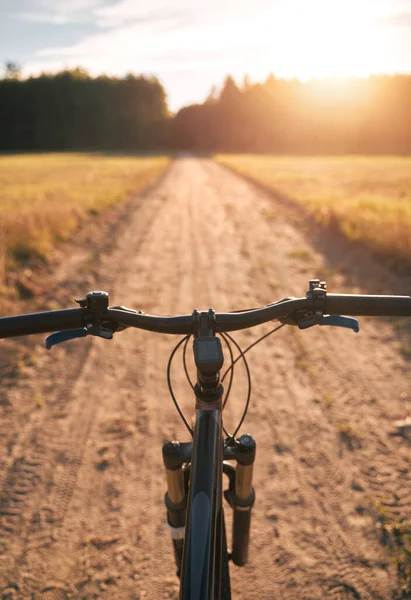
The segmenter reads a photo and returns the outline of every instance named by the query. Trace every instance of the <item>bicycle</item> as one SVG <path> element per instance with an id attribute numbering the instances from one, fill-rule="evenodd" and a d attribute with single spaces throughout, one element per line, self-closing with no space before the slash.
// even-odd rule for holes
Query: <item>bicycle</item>
<path id="1" fill-rule="evenodd" d="M 0 338 L 52 332 L 46 339 L 47 349 L 66 341 L 91 335 L 110 340 L 115 333 L 130 326 L 154 332 L 183 335 L 170 356 L 167 371 L 168 386 L 173 400 L 192 438 L 189 442 L 168 441 L 163 446 L 163 459 L 166 471 L 167 489 L 165 503 L 180 585 L 180 600 L 231 600 L 229 560 L 240 567 L 247 563 L 252 508 L 255 500 L 252 478 L 257 442 L 248 434 L 236 437 L 246 415 L 251 393 L 251 380 L 245 354 L 260 341 L 287 324 L 306 329 L 315 325 L 344 327 L 359 332 L 359 324 L 354 316 L 411 316 L 411 296 L 329 295 L 325 282 L 310 280 L 308 293 L 302 298 L 287 298 L 263 307 L 228 313 L 194 310 L 191 315 L 169 316 L 153 316 L 121 306 L 110 307 L 108 293 L 96 290 L 77 300 L 80 307 L 0 318 Z M 222 412 L 230 392 L 235 365 L 241 359 L 245 365 L 248 381 L 247 403 L 239 424 L 232 435 L 225 431 L 222 420 Z M 195 396 L 196 418 L 193 430 L 178 406 L 171 384 L 171 365 L 177 351 L 182 346 L 185 372 Z M 228 332 L 249 328 L 269 321 L 279 321 L 279 325 L 242 351 Z M 228 553 L 223 505 L 223 496 L 233 511 L 231 549 Z M 197 376 L 196 384 L 191 383 L 186 362 L 186 350 L 191 336 Z M 224 359 L 221 339 L 227 345 L 231 362 L 225 374 L 221 376 Z M 228 477 L 228 488 L 223 492 L 223 473 Z M 230 377 L 226 394 L 222 384 L 229 373 Z M 237 348 L 239 355 L 234 359 L 232 344 Z M 228 461 L 236 461 L 235 467 Z"/>

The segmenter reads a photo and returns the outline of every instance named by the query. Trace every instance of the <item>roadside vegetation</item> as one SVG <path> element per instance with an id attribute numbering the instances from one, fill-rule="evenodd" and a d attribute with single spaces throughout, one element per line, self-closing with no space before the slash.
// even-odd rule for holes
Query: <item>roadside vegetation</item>
<path id="1" fill-rule="evenodd" d="M 337 228 L 349 239 L 366 244 L 371 250 L 389 257 L 401 263 L 411 264 L 411 157 L 338 156 L 334 157 L 301 157 L 262 155 L 223 155 L 215 155 L 216 161 L 257 182 L 272 191 L 300 205 L 321 224 Z"/>
<path id="2" fill-rule="evenodd" d="M 381 538 L 381 543 L 386 546 L 393 562 L 396 565 L 400 588 L 399 593 L 395 596 L 395 600 L 408 600 L 411 596 L 411 521 L 400 518 L 391 513 L 389 508 L 385 506 L 381 500 L 374 500 L 373 504 L 375 516 L 379 527 Z"/>
<path id="3" fill-rule="evenodd" d="M 77 226 L 83 221 L 112 205 L 123 200 L 155 180 L 168 164 L 167 157 L 112 157 L 88 154 L 46 154 L 34 155 L 0 156 L 0 286 L 4 285 L 5 274 L 9 268 L 16 267 L 32 256 L 46 257 L 55 243 L 69 238 Z"/>

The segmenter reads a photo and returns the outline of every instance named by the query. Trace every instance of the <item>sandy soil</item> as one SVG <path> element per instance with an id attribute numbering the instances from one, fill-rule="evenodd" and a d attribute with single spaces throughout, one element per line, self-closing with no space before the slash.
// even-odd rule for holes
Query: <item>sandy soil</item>
<path id="1" fill-rule="evenodd" d="M 127 330 L 110 342 L 97 339 L 75 341 L 47 352 L 41 345 L 41 336 L 30 342 L 31 358 L 18 373 L 3 371 L 4 383 L 0 398 L 0 594 L 3 599 L 42 598 L 49 600 L 105 598 L 151 600 L 179 597 L 162 496 L 166 490 L 160 448 L 166 439 L 186 440 L 186 432 L 166 391 L 165 366 L 175 338 Z M 249 353 L 254 388 L 251 407 L 242 432 L 252 433 L 258 444 L 255 478 L 257 498 L 253 516 L 249 565 L 241 569 L 231 566 L 233 597 L 259 600 L 284 599 L 382 600 L 399 597 L 396 567 L 382 543 L 374 505 L 381 499 L 392 516 L 411 517 L 410 440 L 393 434 L 393 422 L 411 413 L 410 365 L 401 353 L 405 332 L 386 320 L 362 319 L 362 333 L 324 328 L 302 332 L 288 326 Z M 92 241 L 82 233 L 62 250 L 49 276 L 57 281 L 64 297 L 49 288 L 46 305 L 82 295 L 91 288 L 107 289 L 113 304 L 123 304 L 157 314 L 188 313 L 195 307 L 231 310 L 265 304 L 288 295 L 304 296 L 310 277 L 325 276 L 332 292 L 410 293 L 410 280 L 392 275 L 359 248 L 347 246 L 342 239 L 309 226 L 300 214 L 210 161 L 186 158 L 177 160 L 155 188 L 130 202 Z M 225 425 L 231 430 L 242 413 L 244 376 L 239 370 L 236 385 L 225 412 Z M 180 368 L 175 365 L 175 383 L 182 406 L 191 418 L 194 403 Z M 235 336 L 243 345 L 270 329 L 269 325 Z M 3 341 L 3 351 L 15 351 L 11 341 Z"/>

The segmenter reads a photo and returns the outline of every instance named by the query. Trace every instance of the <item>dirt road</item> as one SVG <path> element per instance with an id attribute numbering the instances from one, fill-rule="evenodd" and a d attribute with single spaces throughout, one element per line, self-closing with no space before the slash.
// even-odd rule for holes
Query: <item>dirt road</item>
<path id="1" fill-rule="evenodd" d="M 174 338 L 127 330 L 108 343 L 99 339 L 75 341 L 47 352 L 37 343 L 34 362 L 1 395 L 0 445 L 0 598 L 49 600 L 105 598 L 151 600 L 179 597 L 163 504 L 164 480 L 160 446 L 167 439 L 187 437 L 166 390 L 165 369 Z M 257 497 L 253 518 L 250 563 L 243 569 L 232 567 L 233 597 L 250 600 L 295 599 L 371 600 L 395 598 L 398 591 L 397 570 L 381 540 L 376 515 L 383 510 L 398 518 L 411 515 L 410 441 L 392 434 L 394 421 L 411 413 L 410 365 L 401 354 L 402 338 L 389 322 L 363 319 L 361 333 L 323 328 L 301 332 L 286 327 L 249 353 L 254 392 L 244 431 L 256 436 L 258 444 L 255 478 Z M 156 314 L 187 313 L 195 307 L 228 310 L 266 304 L 287 295 L 304 295 L 310 278 L 325 275 L 333 291 L 410 292 L 409 281 L 394 278 L 359 249 L 350 249 L 342 240 L 307 227 L 302 217 L 208 160 L 177 159 L 157 187 L 129 204 L 127 214 L 113 234 L 110 253 L 102 259 L 94 279 L 85 277 L 90 258 L 83 246 L 55 273 L 62 285 L 70 286 L 71 297 L 85 293 L 84 282 L 109 291 L 112 304 L 123 304 Z M 225 422 L 231 429 L 241 414 L 244 398 L 241 373 L 226 411 Z M 175 383 L 183 408 L 192 416 L 193 401 L 179 369 L 175 369 Z M 245 345 L 270 328 L 266 326 L 236 336 Z"/>

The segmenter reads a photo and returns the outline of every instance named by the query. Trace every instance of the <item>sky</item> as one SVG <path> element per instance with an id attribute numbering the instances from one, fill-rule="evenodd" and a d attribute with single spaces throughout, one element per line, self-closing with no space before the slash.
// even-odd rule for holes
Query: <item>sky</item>
<path id="1" fill-rule="evenodd" d="M 122 76 L 129 72 L 156 75 L 166 89 L 170 109 L 176 111 L 183 105 L 203 101 L 215 83 L 218 87 L 229 72 L 239 83 L 247 73 L 252 81 L 262 81 L 270 72 L 279 77 L 294 78 L 365 76 L 375 73 L 411 73 L 411 0 L 0 0 L 0 66 L 7 61 L 19 62 L 24 76 L 81 66 L 94 75 L 103 74 Z"/>

